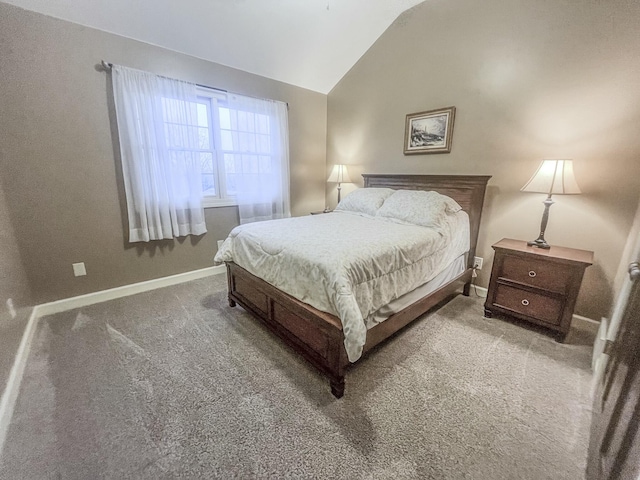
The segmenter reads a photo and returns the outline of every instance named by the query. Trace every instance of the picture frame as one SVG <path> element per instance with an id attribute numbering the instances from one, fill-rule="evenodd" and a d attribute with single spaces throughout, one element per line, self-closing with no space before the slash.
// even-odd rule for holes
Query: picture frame
<path id="1" fill-rule="evenodd" d="M 453 131 L 455 116 L 455 107 L 449 107 L 413 113 L 406 116 L 404 147 L 404 155 L 421 154 L 450 153 L 451 149 Z"/>

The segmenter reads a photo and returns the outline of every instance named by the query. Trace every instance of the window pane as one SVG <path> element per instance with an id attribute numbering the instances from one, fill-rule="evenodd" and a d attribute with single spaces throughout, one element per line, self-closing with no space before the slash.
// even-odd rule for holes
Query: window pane
<path id="1" fill-rule="evenodd" d="M 219 111 L 219 115 L 220 127 L 223 129 L 231 129 L 231 125 L 230 112 L 228 108 L 220 107 L 219 106 L 218 113 Z"/>
<path id="2" fill-rule="evenodd" d="M 164 97 L 162 99 L 163 118 L 167 121 L 172 122 L 177 122 L 176 114 L 176 110 L 175 103 L 176 105 L 176 100 Z"/>
<path id="3" fill-rule="evenodd" d="M 200 127 L 208 127 L 209 124 L 208 105 L 203 103 L 197 103 L 197 122 Z"/>
<path id="4" fill-rule="evenodd" d="M 210 144 L 209 129 L 200 127 L 199 129 L 198 127 L 198 144 L 200 149 L 208 149 L 210 148 Z"/>
<path id="5" fill-rule="evenodd" d="M 230 127 L 231 130 L 237 130 L 238 128 L 238 117 L 237 113 L 239 113 L 235 110 L 229 109 Z"/>
<path id="6" fill-rule="evenodd" d="M 204 195 L 216 195 L 215 179 L 213 174 L 203 174 L 202 177 L 203 181 L 202 185 L 203 187 L 203 191 Z"/>
<path id="7" fill-rule="evenodd" d="M 255 155 L 242 155 L 242 173 L 248 173 L 255 174 L 259 172 L 258 163 L 258 157 Z"/>
<path id="8" fill-rule="evenodd" d="M 201 152 L 200 157 L 202 172 L 204 174 L 214 174 L 213 161 L 213 157 L 212 153 L 206 152 L 208 153 Z"/>
<path id="9" fill-rule="evenodd" d="M 225 170 L 227 173 L 237 173 L 238 171 L 236 168 L 236 156 L 232 154 L 225 154 L 224 156 Z"/>
<path id="10" fill-rule="evenodd" d="M 183 115 L 185 115 L 185 123 L 193 125 L 198 125 L 199 121 L 198 120 L 198 102 L 189 102 L 185 104 L 185 109 Z"/>
<path id="11" fill-rule="evenodd" d="M 171 147 L 171 143 L 170 136 L 171 138 L 170 132 L 170 128 L 171 126 L 167 124 L 165 124 L 164 127 L 165 143 L 167 147 Z"/>
<path id="12" fill-rule="evenodd" d="M 221 130 L 221 148 L 224 150 L 233 150 L 233 143 L 232 132 L 228 130 Z"/>
<path id="13" fill-rule="evenodd" d="M 236 174 L 227 174 L 226 177 L 226 195 L 229 196 L 235 196 L 237 193 L 237 187 L 236 183 L 237 181 Z"/>
<path id="14" fill-rule="evenodd" d="M 251 112 L 247 112 L 247 131 L 250 132 L 254 132 L 256 131 L 256 127 L 255 125 L 256 121 L 255 117 L 257 116 L 255 114 Z"/>
<path id="15" fill-rule="evenodd" d="M 237 111 L 238 123 L 236 129 L 244 132 L 248 131 L 247 116 L 247 112 L 241 111 Z"/>
<path id="16" fill-rule="evenodd" d="M 261 173 L 271 173 L 271 157 L 265 156 L 260 156 L 259 159 L 259 168 Z"/>
<path id="17" fill-rule="evenodd" d="M 176 130 L 177 137 L 175 139 L 175 146 L 179 147 L 188 148 L 193 147 L 197 145 L 197 135 L 190 136 L 190 130 L 193 132 L 192 128 L 186 125 L 180 125 Z"/>
<path id="18" fill-rule="evenodd" d="M 249 133 L 242 132 L 238 134 L 239 140 L 238 150 L 244 152 L 256 152 L 255 137 L 254 135 Z"/>
<path id="19" fill-rule="evenodd" d="M 187 148 L 190 144 L 187 134 L 188 128 L 186 125 L 169 124 L 165 124 L 165 129 L 166 143 L 168 147 L 173 148 L 180 148 L 182 147 Z"/>
<path id="20" fill-rule="evenodd" d="M 170 170 L 172 177 L 172 191 L 174 196 L 179 199 L 185 199 L 189 197 L 190 188 L 189 187 L 186 173 L 186 169 L 189 164 L 190 156 L 189 152 L 179 151 L 172 150 L 174 151 L 169 151 L 170 165 Z"/>
<path id="21" fill-rule="evenodd" d="M 265 134 L 269 134 L 269 120 L 268 116 L 264 115 L 258 115 L 257 118 L 257 126 L 256 130 L 258 133 Z"/>
<path id="22" fill-rule="evenodd" d="M 258 145 L 258 150 L 256 150 L 260 153 L 270 153 L 270 140 L 268 136 L 266 135 L 259 135 L 258 137 L 257 135 Z"/>

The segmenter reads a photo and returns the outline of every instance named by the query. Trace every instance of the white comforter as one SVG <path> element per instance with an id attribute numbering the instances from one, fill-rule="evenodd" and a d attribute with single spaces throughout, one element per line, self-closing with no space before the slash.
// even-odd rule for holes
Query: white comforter
<path id="1" fill-rule="evenodd" d="M 451 262 L 469 249 L 468 215 L 462 211 L 450 216 L 446 226 L 440 233 L 427 227 L 397 224 L 390 221 L 343 212 L 334 212 L 329 214 L 291 218 L 247 224 L 236 227 L 225 241 L 215 257 L 216 262 L 232 261 L 281 290 L 318 309 L 338 316 L 342 321 L 345 347 L 350 362 L 354 362 L 361 356 L 367 329 L 363 319 L 391 301 L 430 280 Z"/>

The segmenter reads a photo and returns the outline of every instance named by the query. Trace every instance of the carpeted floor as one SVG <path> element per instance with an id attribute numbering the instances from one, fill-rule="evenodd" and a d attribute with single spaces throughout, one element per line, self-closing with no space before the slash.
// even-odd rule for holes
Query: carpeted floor
<path id="1" fill-rule="evenodd" d="M 522 479 L 583 479 L 590 415 L 590 341 L 587 334 L 573 330 L 566 345 L 557 344 L 549 335 L 500 320 L 482 318 L 482 299 L 460 296 L 412 325 L 361 360 L 347 375 L 345 397 L 338 401 L 331 395 L 328 382 L 278 341 L 240 307 L 228 308 L 225 276 L 217 276 L 42 318 L 37 332 L 0 465 L 1 479 L 185 478 Z"/>

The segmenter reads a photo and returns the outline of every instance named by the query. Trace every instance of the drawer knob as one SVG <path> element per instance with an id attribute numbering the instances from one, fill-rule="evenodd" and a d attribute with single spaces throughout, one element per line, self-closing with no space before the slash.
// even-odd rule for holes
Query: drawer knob
<path id="1" fill-rule="evenodd" d="M 537 275 L 535 271 L 531 270 L 528 274 L 531 278 L 536 277 L 536 275 Z"/>
<path id="2" fill-rule="evenodd" d="M 529 301 L 527 299 L 523 299 L 521 302 L 523 306 L 527 306 L 529 305 Z"/>

